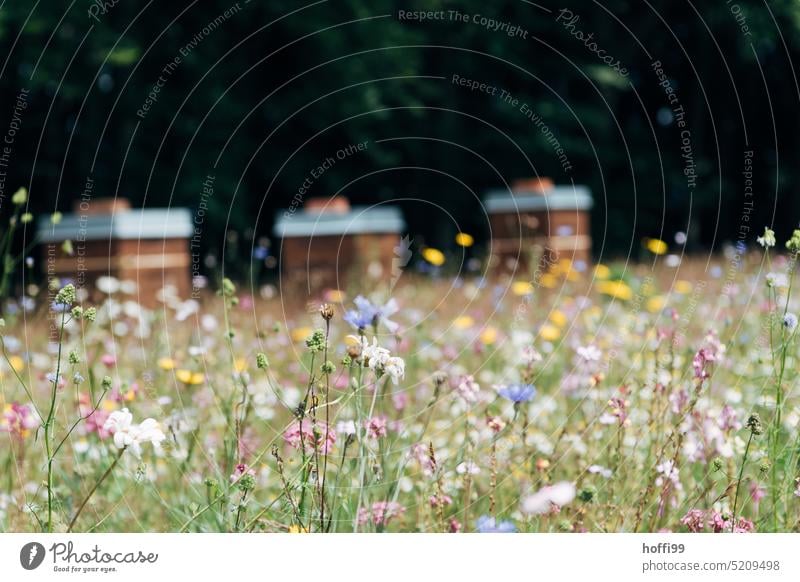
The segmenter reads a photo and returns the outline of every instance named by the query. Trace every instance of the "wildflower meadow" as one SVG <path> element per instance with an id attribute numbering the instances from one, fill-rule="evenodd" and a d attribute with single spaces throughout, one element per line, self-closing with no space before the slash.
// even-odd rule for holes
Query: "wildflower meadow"
<path id="1" fill-rule="evenodd" d="M 800 532 L 800 456 L 796 269 L 800 230 L 784 243 L 768 228 L 762 236 L 707 258 L 684 258 L 676 245 L 653 239 L 644 242 L 642 262 L 595 264 L 562 260 L 541 269 L 509 274 L 450 270 L 444 253 L 425 272 L 407 272 L 391 289 L 368 276 L 351 280 L 347 289 L 327 289 L 307 303 L 285 288 L 246 286 L 221 276 L 217 290 L 187 301 L 165 286 L 154 309 L 137 303 L 137 283 L 103 276 L 90 288 L 63 281 L 5 300 L 0 327 L 0 466 L 0 530 L 18 532 Z"/>

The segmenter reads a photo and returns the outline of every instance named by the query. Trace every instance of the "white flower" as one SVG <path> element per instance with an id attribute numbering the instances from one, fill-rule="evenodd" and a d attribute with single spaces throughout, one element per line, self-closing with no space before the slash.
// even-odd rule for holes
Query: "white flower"
<path id="1" fill-rule="evenodd" d="M 155 448 L 159 448 L 166 437 L 159 427 L 157 421 L 151 418 L 147 418 L 139 424 L 133 424 L 133 417 L 126 407 L 121 410 L 112 412 L 106 421 L 103 428 L 113 435 L 115 446 L 120 449 L 129 448 L 138 459 L 141 455 L 141 444 L 149 441 Z"/>
<path id="2" fill-rule="evenodd" d="M 120 284 L 119 280 L 114 277 L 108 276 L 102 276 L 97 279 L 95 286 L 98 290 L 105 294 L 110 295 L 116 293 L 120 290 Z"/>
<path id="3" fill-rule="evenodd" d="M 766 282 L 768 287 L 773 288 L 784 288 L 788 286 L 788 277 L 783 273 L 768 273 L 766 276 Z"/>
<path id="4" fill-rule="evenodd" d="M 765 228 L 763 236 L 757 238 L 757 243 L 765 248 L 770 248 L 776 246 L 776 240 L 774 231 L 765 226 Z"/>
<path id="5" fill-rule="evenodd" d="M 404 377 L 405 367 L 405 363 L 403 359 L 399 357 L 390 357 L 384 366 L 384 372 L 390 376 L 395 384 L 398 384 L 399 380 Z"/>
<path id="6" fill-rule="evenodd" d="M 588 467 L 588 473 L 599 474 L 606 478 L 610 478 L 612 475 L 612 470 L 596 464 Z"/>
<path id="7" fill-rule="evenodd" d="M 376 370 L 381 371 L 391 357 L 389 350 L 379 346 L 376 338 L 373 338 L 373 342 L 371 345 L 366 338 L 362 338 L 362 347 L 361 356 L 367 360 L 369 368 L 374 371 Z"/>
<path id="8" fill-rule="evenodd" d="M 336 432 L 341 435 L 356 435 L 356 425 L 354 420 L 344 420 L 338 422 L 336 426 Z"/>
<path id="9" fill-rule="evenodd" d="M 387 374 L 391 377 L 395 384 L 404 377 L 405 369 L 405 363 L 403 359 L 399 357 L 393 357 L 388 349 L 379 346 L 375 337 L 371 345 L 365 338 L 362 338 L 362 342 L 361 357 L 366 360 L 368 367 L 379 375 L 383 374 Z"/>
<path id="10" fill-rule="evenodd" d="M 480 468 L 472 461 L 467 461 L 459 464 L 456 468 L 456 472 L 461 475 L 465 474 L 474 475 L 480 473 Z"/>
<path id="11" fill-rule="evenodd" d="M 783 324 L 786 329 L 790 332 L 794 331 L 798 324 L 798 317 L 794 313 L 788 312 L 783 316 Z"/>
<path id="12" fill-rule="evenodd" d="M 553 505 L 562 507 L 568 504 L 574 500 L 576 493 L 576 489 L 574 483 L 568 482 L 560 482 L 553 485 L 544 487 L 534 494 L 529 496 L 522 501 L 522 512 L 530 514 L 541 514 L 549 512 Z"/>
<path id="13" fill-rule="evenodd" d="M 585 347 L 577 347 L 576 352 L 579 357 L 587 362 L 596 362 L 600 360 L 602 353 L 595 345 L 590 345 Z"/>

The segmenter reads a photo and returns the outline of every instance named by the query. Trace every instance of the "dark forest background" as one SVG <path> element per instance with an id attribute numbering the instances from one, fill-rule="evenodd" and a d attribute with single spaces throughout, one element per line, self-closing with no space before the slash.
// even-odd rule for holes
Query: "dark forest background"
<path id="1" fill-rule="evenodd" d="M 485 238 L 487 225 L 478 198 L 488 188 L 538 173 L 560 183 L 587 183 L 596 198 L 592 219 L 595 253 L 605 256 L 636 254 L 643 235 L 670 239 L 678 231 L 689 232 L 689 250 L 703 251 L 739 237 L 744 205 L 744 151 L 753 150 L 752 238 L 767 223 L 784 233 L 800 219 L 798 110 L 800 91 L 793 63 L 800 55 L 800 4 L 794 0 L 715 2 L 620 0 L 530 3 L 526 1 L 340 0 L 301 2 L 240 1 L 235 12 L 204 36 L 202 30 L 237 3 L 226 0 L 105 2 L 54 0 L 6 0 L 0 8 L 0 136 L 7 131 L 20 89 L 30 91 L 15 141 L 0 214 L 10 212 L 9 196 L 19 185 L 28 187 L 33 212 L 69 211 L 91 176 L 94 196 L 126 196 L 136 205 L 197 207 L 207 174 L 217 177 L 202 238 L 207 253 L 218 254 L 228 236 L 227 261 L 249 256 L 250 240 L 270 235 L 276 211 L 287 206 L 311 170 L 347 144 L 370 141 L 367 150 L 337 163 L 313 183 L 308 195 L 346 194 L 355 204 L 400 199 L 412 233 L 446 250 L 458 228 Z M 517 109 L 498 98 L 451 84 L 453 73 L 503 88 L 538 112 L 568 155 L 573 170 L 566 173 L 545 136 Z M 515 24 L 528 31 L 527 39 L 490 31 L 478 24 L 449 21 L 414 22 L 398 20 L 398 10 L 457 10 Z M 685 111 L 697 181 L 694 189 L 687 186 L 680 131 L 651 63 L 659 59 Z M 612 71 L 555 17 L 563 7 L 580 16 L 576 26 L 628 69 L 627 77 Z M 199 34 L 202 38 L 168 77 L 144 120 L 137 115 L 162 71 Z"/>

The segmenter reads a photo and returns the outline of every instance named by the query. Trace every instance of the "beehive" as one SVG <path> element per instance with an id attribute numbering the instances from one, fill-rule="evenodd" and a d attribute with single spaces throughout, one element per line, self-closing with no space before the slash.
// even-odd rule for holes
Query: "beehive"
<path id="1" fill-rule="evenodd" d="M 493 190 L 487 193 L 484 203 L 491 227 L 491 251 L 501 266 L 526 266 L 535 245 L 543 250 L 541 261 L 546 264 L 553 264 L 564 259 L 589 263 L 591 256 L 590 214 L 593 203 L 590 191 L 584 186 L 554 186 L 546 185 L 542 188 L 525 187 L 527 183 L 517 184 L 511 189 Z"/>
<path id="2" fill-rule="evenodd" d="M 91 204 L 92 211 L 65 214 L 58 224 L 51 224 L 49 218 L 42 218 L 38 225 L 38 240 L 42 244 L 43 266 L 47 276 L 71 280 L 78 286 L 84 287 L 94 296 L 93 283 L 101 276 L 111 276 L 121 280 L 133 280 L 137 286 L 137 300 L 148 308 L 157 305 L 157 292 L 168 285 L 174 286 L 181 298 L 188 298 L 191 292 L 191 284 L 189 239 L 193 232 L 190 211 L 182 208 L 158 209 L 130 209 L 126 203 L 112 205 L 102 199 Z M 72 253 L 65 252 L 64 243 L 71 240 Z"/>
<path id="3" fill-rule="evenodd" d="M 349 207 L 347 203 L 323 204 L 311 199 L 304 208 L 293 212 L 289 209 L 280 213 L 276 221 L 273 232 L 280 246 L 282 272 L 286 283 L 299 283 L 311 290 L 327 287 L 342 288 L 347 285 L 348 277 L 365 275 L 368 269 L 388 278 L 392 272 L 392 264 L 405 224 L 399 208 L 393 206 Z"/>

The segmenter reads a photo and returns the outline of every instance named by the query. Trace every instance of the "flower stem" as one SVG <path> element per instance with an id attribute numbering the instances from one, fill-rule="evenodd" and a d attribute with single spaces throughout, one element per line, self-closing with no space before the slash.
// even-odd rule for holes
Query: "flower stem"
<path id="1" fill-rule="evenodd" d="M 111 473 L 118 463 L 127 447 L 122 447 L 113 462 L 94 485 L 79 507 L 76 513 L 68 526 L 67 533 L 71 532 L 77 520 L 85 506 L 98 488 Z"/>

